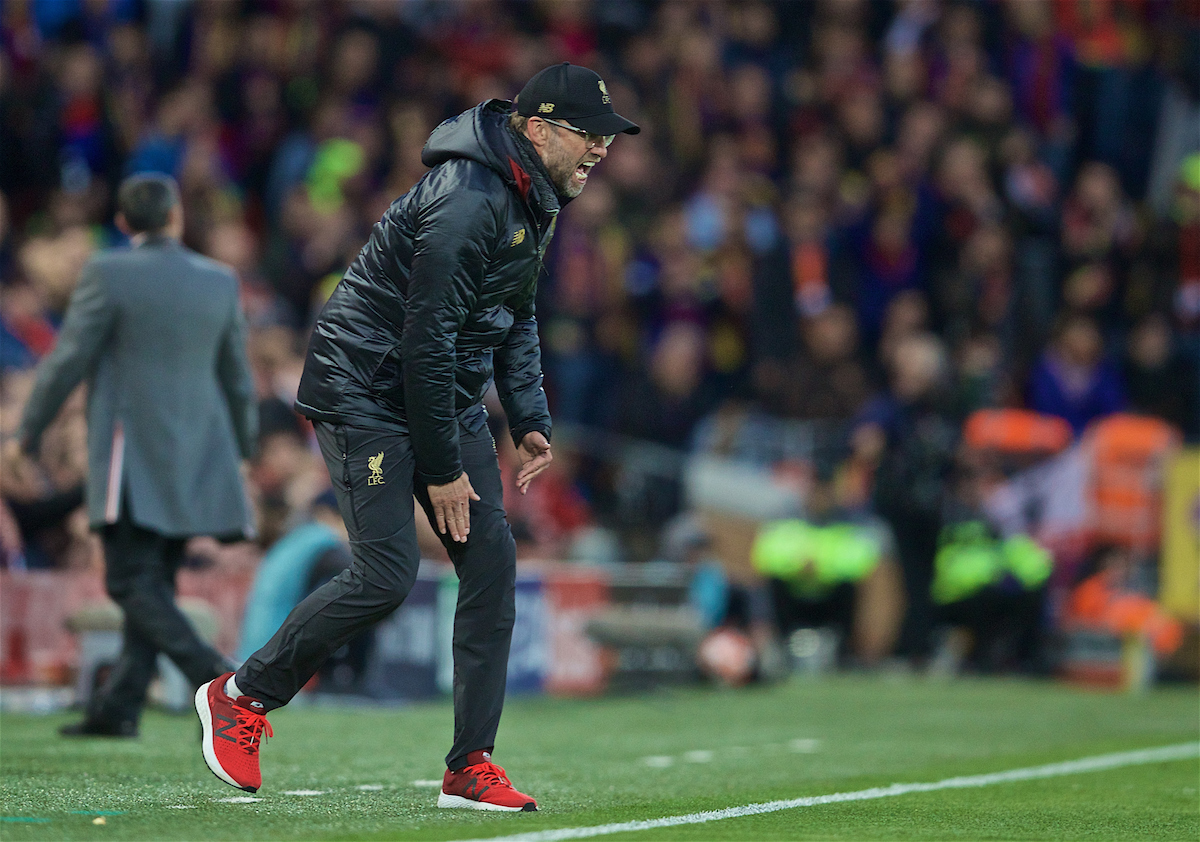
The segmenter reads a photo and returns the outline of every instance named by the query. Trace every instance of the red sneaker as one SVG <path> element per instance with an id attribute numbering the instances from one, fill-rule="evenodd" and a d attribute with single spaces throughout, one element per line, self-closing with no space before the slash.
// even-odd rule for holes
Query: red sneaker
<path id="1" fill-rule="evenodd" d="M 494 811 L 538 811 L 537 803 L 532 797 L 516 791 L 506 775 L 504 769 L 488 760 L 467 766 L 458 771 L 446 771 L 437 804 L 438 808 L 459 808 Z M 490 756 L 484 753 L 485 758 Z"/>
<path id="2" fill-rule="evenodd" d="M 267 736 L 273 736 L 262 702 L 243 695 L 234 700 L 223 690 L 232 673 L 227 673 L 199 687 L 195 696 L 195 706 L 202 725 L 202 747 L 204 759 L 208 767 L 218 778 L 235 787 L 253 793 L 262 785 L 258 754 L 264 731 Z"/>

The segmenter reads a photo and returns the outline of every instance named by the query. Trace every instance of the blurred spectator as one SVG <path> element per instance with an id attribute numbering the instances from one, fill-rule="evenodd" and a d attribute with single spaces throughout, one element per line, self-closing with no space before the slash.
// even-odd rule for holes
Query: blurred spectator
<path id="1" fill-rule="evenodd" d="M 1095 320 L 1083 314 L 1071 314 L 1063 317 L 1051 342 L 1039 359 L 1030 377 L 1029 406 L 1036 411 L 1065 418 L 1078 436 L 1092 420 L 1122 410 L 1126 404 L 1125 391 L 1119 370 L 1105 359 L 1103 341 Z"/>
<path id="2" fill-rule="evenodd" d="M 328 486 L 329 478 L 322 461 L 309 445 L 304 422 L 289 405 L 275 396 L 260 401 L 258 409 L 259 422 L 258 451 L 251 465 L 250 476 L 255 492 L 258 520 L 258 542 L 265 548 L 270 547 L 295 525 L 298 517 L 308 510 L 312 500 Z"/>
<path id="3" fill-rule="evenodd" d="M 937 196 L 939 224 L 930 235 L 930 254 L 931 274 L 937 279 L 953 271 L 959 262 L 959 255 L 969 239 L 981 226 L 1002 221 L 1004 207 L 988 173 L 987 150 L 975 139 L 961 135 L 950 140 L 943 149 L 934 174 L 934 185 Z"/>
<path id="4" fill-rule="evenodd" d="M 1008 230 L 1013 238 L 1012 261 L 1014 277 L 1013 310 L 1010 327 L 1015 333 L 1007 343 L 1016 357 L 1028 359 L 1049 333 L 1057 304 L 1058 238 L 1060 180 L 1049 162 L 1049 155 L 1044 151 L 1039 152 L 1039 138 L 1026 128 L 1014 128 L 1001 143 L 1000 155 L 1003 165 L 1003 193 L 1009 207 Z M 1040 7 L 1044 4 L 1012 3 L 1013 8 Z"/>
<path id="5" fill-rule="evenodd" d="M 921 253 L 913 236 L 913 217 L 910 211 L 902 207 L 889 207 L 881 210 L 855 237 L 855 250 L 859 257 L 859 270 L 856 291 L 859 321 L 868 337 L 873 340 L 879 336 L 883 326 L 883 318 L 888 306 L 897 294 L 923 286 L 924 268 L 921 262 Z"/>
<path id="6" fill-rule="evenodd" d="M 1036 671 L 1043 670 L 1043 605 L 1052 565 L 1051 555 L 1024 533 L 1001 538 L 987 521 L 983 509 L 986 474 L 968 460 L 961 461 L 947 502 L 946 523 L 939 537 L 931 592 L 939 620 L 969 633 L 960 651 L 938 652 L 960 662 L 944 666 L 986 672 L 1015 670 Z M 954 638 L 943 642 L 943 649 L 955 646 Z"/>
<path id="7" fill-rule="evenodd" d="M 782 362 L 772 361 L 762 364 L 756 374 L 760 403 L 768 411 L 785 416 L 803 419 L 843 419 L 855 416 L 872 393 L 869 378 L 859 358 L 857 325 L 852 311 L 844 305 L 835 305 L 801 321 L 801 331 L 804 338 L 804 350 L 791 359 Z"/>
<path id="8" fill-rule="evenodd" d="M 554 385 L 555 418 L 561 422 L 582 423 L 603 417 L 612 401 L 614 385 L 613 358 L 619 349 L 605 346 L 604 335 L 623 299 L 624 265 L 630 253 L 630 234 L 617 220 L 616 196 L 610 184 L 599 180 L 575 200 L 568 218 L 557 229 L 554 242 L 557 268 L 554 276 L 546 279 L 548 289 L 544 294 L 552 304 L 551 313 L 543 318 L 546 336 L 546 370 Z"/>
<path id="9" fill-rule="evenodd" d="M 712 540 L 699 519 L 694 514 L 684 514 L 670 521 L 664 529 L 658 556 L 662 560 L 688 566 L 690 575 L 688 603 L 697 612 L 704 630 L 708 631 L 723 626 L 734 628 L 758 637 L 766 624 L 769 612 L 762 592 L 732 583 L 721 564 L 711 556 Z"/>
<path id="10" fill-rule="evenodd" d="M 1046 139 L 1056 173 L 1061 177 L 1069 163 L 1066 159 L 1075 129 L 1072 111 L 1074 60 L 1068 35 L 1055 27 L 1053 5 L 1046 3 L 1006 0 L 1004 10 L 1010 28 L 1005 49 L 1006 70 L 1012 83 L 1017 114 L 1041 136 Z"/>
<path id="11" fill-rule="evenodd" d="M 1086 301 L 1088 308 L 1100 312 L 1116 325 L 1115 319 L 1121 317 L 1121 291 L 1129 260 L 1141 239 L 1132 208 L 1124 196 L 1116 173 L 1112 167 L 1099 163 L 1089 163 L 1081 169 L 1071 193 L 1066 198 L 1062 212 L 1062 246 L 1064 255 L 1072 268 L 1086 265 L 1093 271 L 1107 276 Z"/>
<path id="12" fill-rule="evenodd" d="M 19 569 L 58 568 L 98 568 L 101 562 L 98 541 L 90 534 L 84 502 L 84 485 L 87 469 L 86 427 L 83 390 L 78 390 L 71 396 L 58 417 L 44 435 L 38 460 L 6 460 L 0 476 L 0 503 L 3 521 L 0 537 L 5 567 Z M 32 371 L 10 371 L 0 381 L 0 431 L 6 437 L 14 435 L 34 380 Z"/>
<path id="13" fill-rule="evenodd" d="M 994 333 L 980 331 L 967 336 L 955 347 L 953 356 L 954 376 L 952 404 L 955 417 L 966 417 L 976 410 L 1012 403 L 1014 399 L 1012 378 L 1004 366 L 1003 344 Z"/>
<path id="14" fill-rule="evenodd" d="M 43 297 L 31 283 L 14 282 L 6 285 L 0 303 L 0 366 L 5 372 L 10 369 L 25 370 L 31 368 L 52 348 L 56 330 L 47 313 Z"/>
<path id="15" fill-rule="evenodd" d="M 957 266 L 945 273 L 935 294 L 944 332 L 951 339 L 960 339 L 974 327 L 1008 336 L 1013 336 L 1014 300 L 1013 243 L 1007 230 L 999 224 L 986 223 L 977 227 L 963 242 Z"/>
<path id="16" fill-rule="evenodd" d="M 1146 199 L 1151 210 L 1160 218 L 1169 216 L 1177 174 L 1188 157 L 1197 153 L 1196 125 L 1200 120 L 1200 51 L 1197 47 L 1197 38 L 1200 34 L 1200 16 L 1185 4 L 1167 4 L 1159 18 L 1155 34 L 1158 45 L 1157 58 L 1160 63 L 1160 83 L 1164 87 L 1155 135 L 1155 149 L 1148 181 Z"/>
<path id="17" fill-rule="evenodd" d="M 933 614 L 929 596 L 938 536 L 941 530 L 947 481 L 957 443 L 958 426 L 945 409 L 948 368 L 944 345 L 929 333 L 916 333 L 899 340 L 889 362 L 889 388 L 860 414 L 853 441 L 858 457 L 876 466 L 874 477 L 874 504 L 881 517 L 891 526 L 903 575 L 908 608 L 898 645 L 898 654 L 920 660 L 930 653 Z"/>
<path id="18" fill-rule="evenodd" d="M 1123 371 L 1130 410 L 1156 416 L 1172 424 L 1191 442 L 1200 441 L 1200 375 L 1191 361 L 1173 347 L 1169 323 L 1161 314 L 1150 314 L 1137 323 L 1130 335 Z"/>
<path id="19" fill-rule="evenodd" d="M 623 433 L 676 448 L 688 448 L 696 424 L 716 406 L 716 392 L 709 371 L 703 332 L 698 326 L 684 321 L 675 321 L 666 326 L 654 344 L 645 372 L 632 372 L 621 382 L 617 426 Z"/>
<path id="20" fill-rule="evenodd" d="M 1129 2 L 1084 3 L 1061 3 L 1055 7 L 1056 26 L 1068 39 L 1075 63 L 1073 104 L 1079 130 L 1079 158 L 1101 160 L 1117 169 L 1124 185 L 1144 184 L 1151 144 L 1146 132 L 1137 130 L 1154 119 L 1147 89 L 1151 83 L 1145 65 L 1150 55 L 1151 43 L 1145 4 Z"/>
<path id="21" fill-rule="evenodd" d="M 925 295 L 915 291 L 909 291 L 900 294 L 891 302 L 884 315 L 882 335 L 879 340 L 877 358 L 874 362 L 886 371 L 892 366 L 898 346 L 908 337 L 930 331 L 930 310 Z"/>
<path id="22" fill-rule="evenodd" d="M 798 632 L 825 627 L 836 633 L 839 661 L 853 660 L 871 666 L 890 653 L 895 642 L 904 604 L 891 529 L 879 519 L 850 512 L 839 503 L 835 477 L 825 473 L 813 484 L 806 502 L 806 518 L 768 522 L 757 534 L 751 553 L 755 569 L 768 579 L 776 631 L 797 655 Z"/>
<path id="23" fill-rule="evenodd" d="M 1171 292 L 1169 305 L 1173 309 L 1176 322 L 1188 343 L 1194 359 L 1200 359 L 1200 149 L 1183 161 L 1175 188 L 1175 201 L 1170 223 L 1162 227 L 1167 237 L 1164 249 L 1168 255 L 1161 270 L 1167 278 L 1175 279 L 1175 287 Z"/>
<path id="24" fill-rule="evenodd" d="M 769 595 L 764 587 L 733 582 L 720 562 L 712 555 L 713 541 L 700 518 L 688 513 L 671 520 L 663 530 L 658 559 L 686 566 L 688 578 L 687 604 L 705 637 L 698 646 L 697 659 L 702 671 L 728 683 L 739 684 L 749 680 L 773 680 L 786 668 L 772 622 Z M 743 644 L 745 660 L 741 667 L 730 670 L 731 663 L 727 656 L 736 652 L 726 652 L 734 641 Z"/>

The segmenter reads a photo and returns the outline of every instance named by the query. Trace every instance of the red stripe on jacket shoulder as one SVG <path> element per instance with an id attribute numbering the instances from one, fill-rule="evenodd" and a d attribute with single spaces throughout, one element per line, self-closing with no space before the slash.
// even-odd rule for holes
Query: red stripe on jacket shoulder
<path id="1" fill-rule="evenodd" d="M 531 178 L 525 170 L 515 161 L 510 157 L 508 160 L 519 191 L 523 200 L 528 201 L 528 196 L 531 186 Z"/>

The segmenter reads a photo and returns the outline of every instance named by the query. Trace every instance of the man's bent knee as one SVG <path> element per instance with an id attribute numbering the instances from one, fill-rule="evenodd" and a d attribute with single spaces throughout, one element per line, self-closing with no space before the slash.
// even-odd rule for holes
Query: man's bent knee
<path id="1" fill-rule="evenodd" d="M 416 578 L 416 570 L 401 569 L 395 565 L 383 563 L 370 563 L 356 557 L 354 563 L 339 578 L 344 577 L 348 580 L 348 584 L 357 585 L 361 598 L 367 602 L 385 609 L 394 609 L 402 603 L 414 586 Z"/>

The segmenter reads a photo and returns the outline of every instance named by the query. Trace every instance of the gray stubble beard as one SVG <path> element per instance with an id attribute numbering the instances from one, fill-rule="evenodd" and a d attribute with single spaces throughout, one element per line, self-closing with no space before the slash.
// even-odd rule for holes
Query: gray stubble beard
<path id="1" fill-rule="evenodd" d="M 576 168 L 580 162 L 569 158 L 561 142 L 556 139 L 551 145 L 544 163 L 553 184 L 560 195 L 572 199 L 580 195 L 585 185 L 572 183 L 572 177 Z"/>

